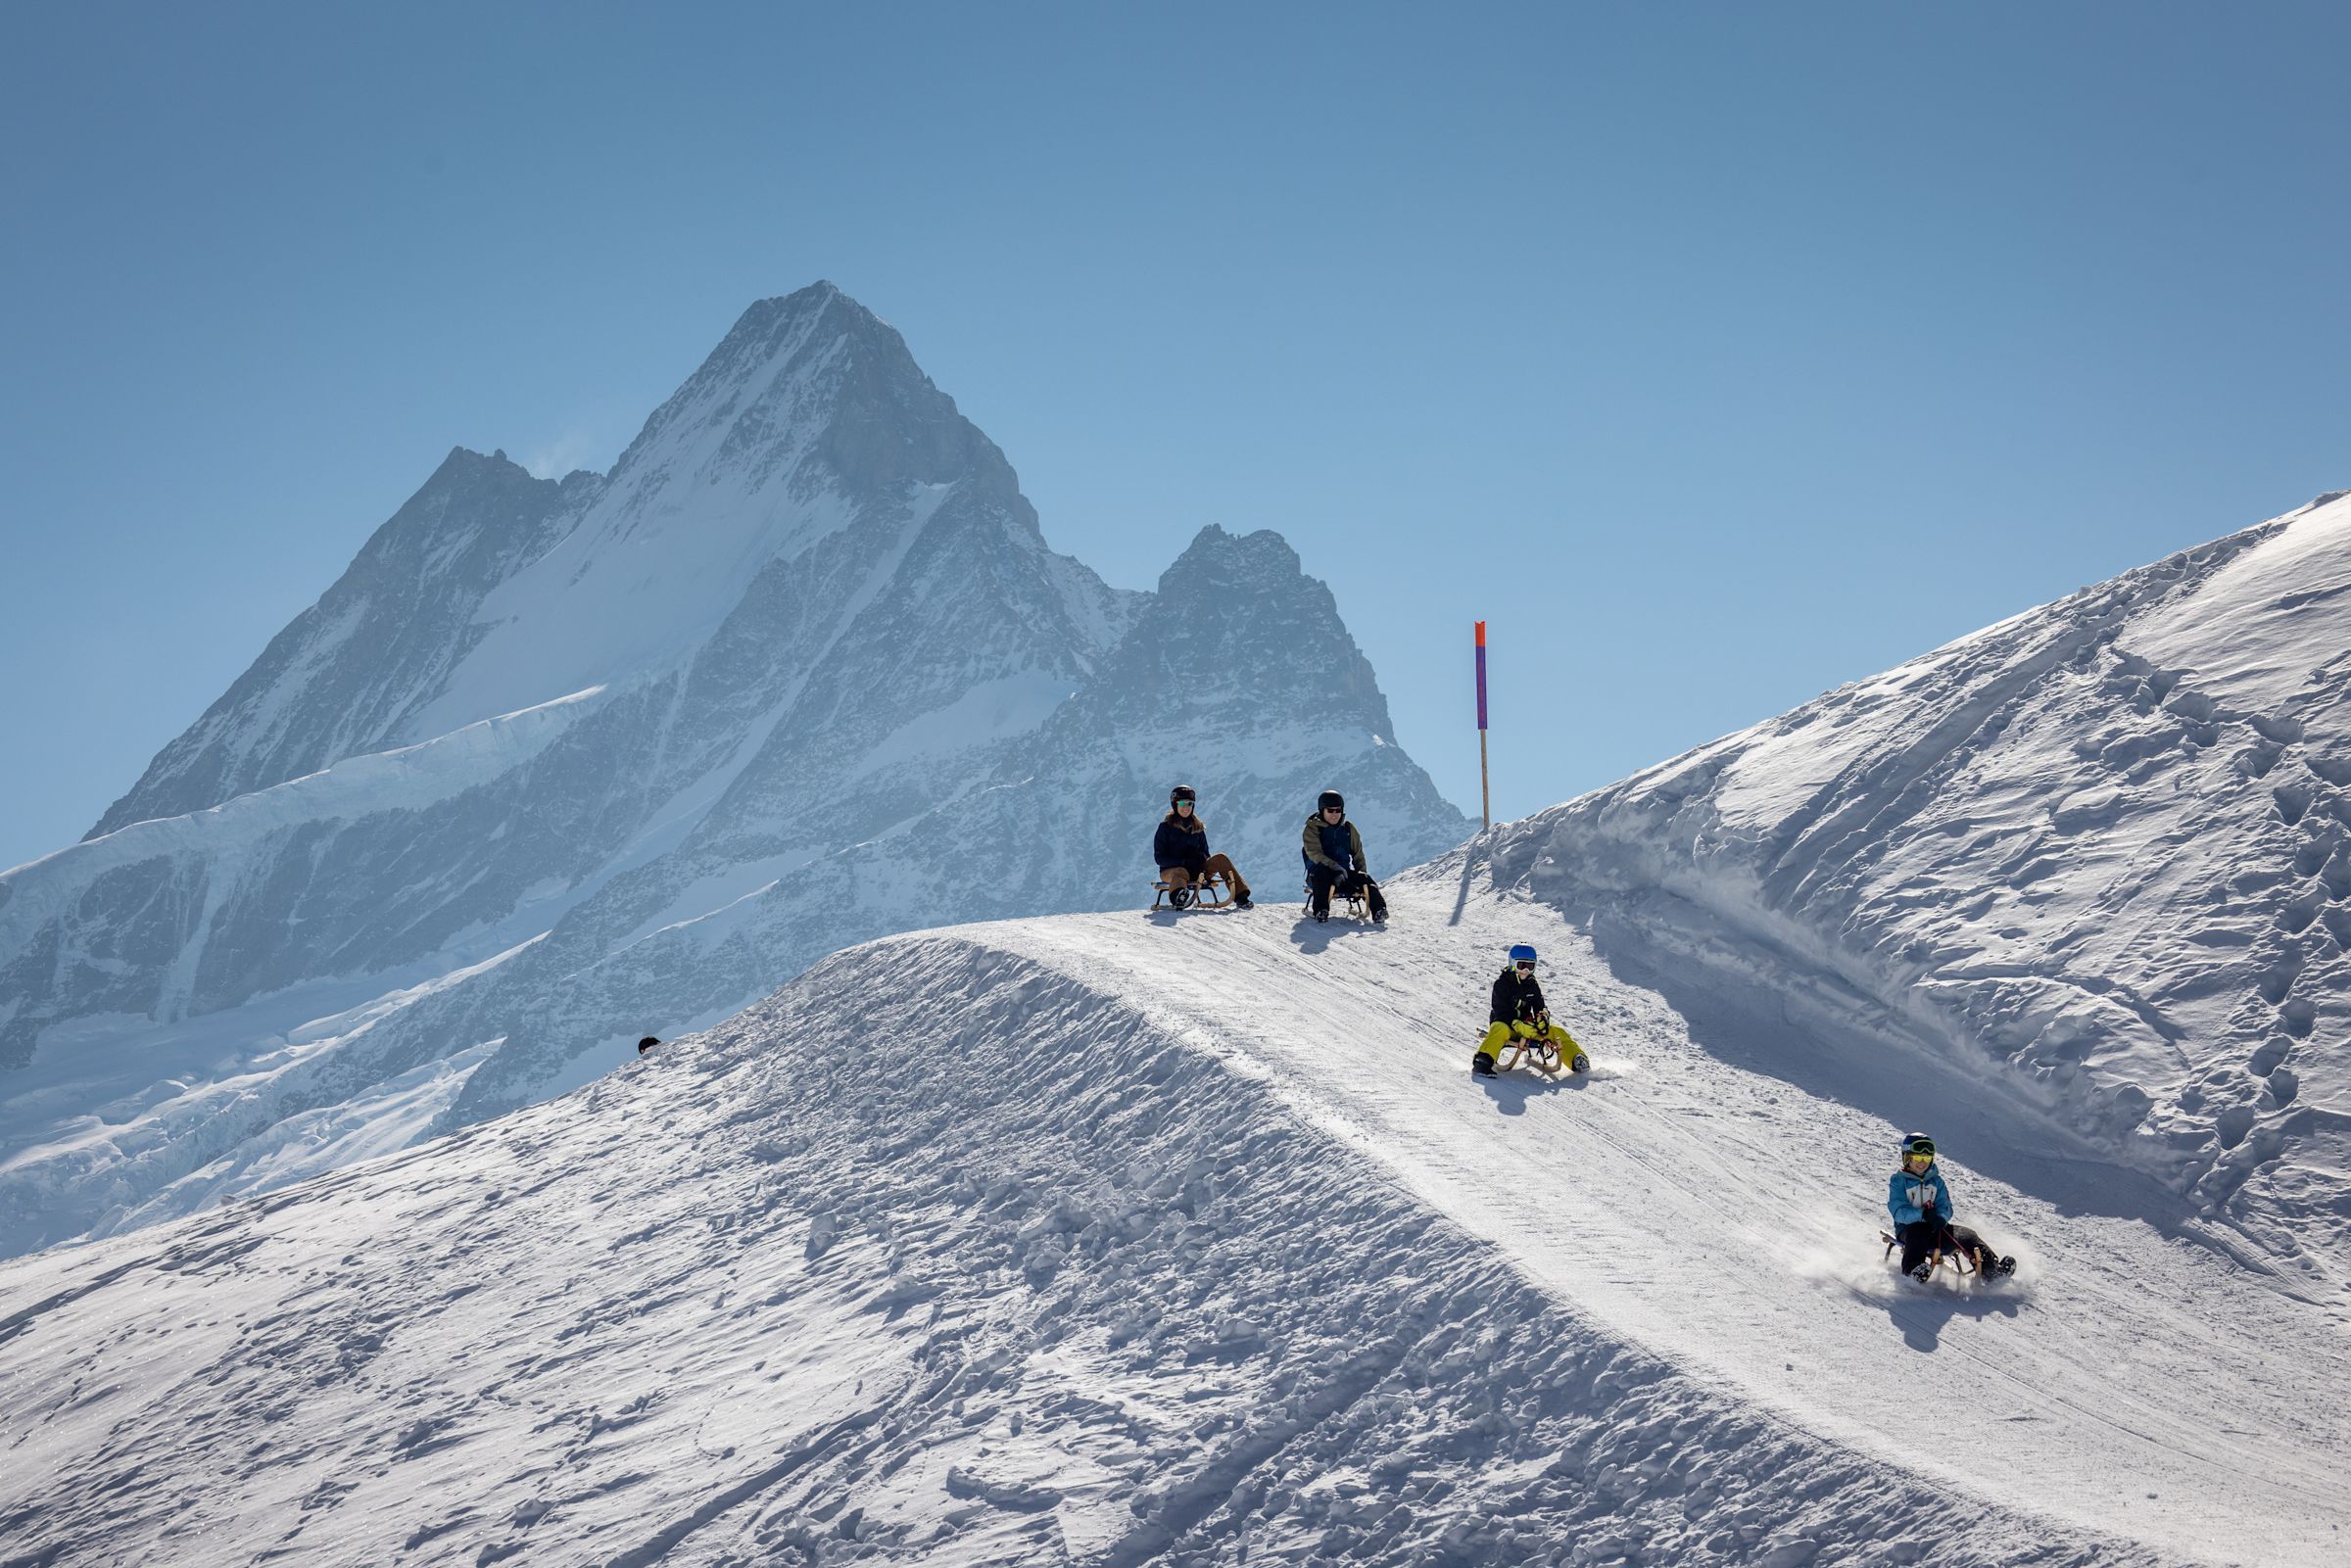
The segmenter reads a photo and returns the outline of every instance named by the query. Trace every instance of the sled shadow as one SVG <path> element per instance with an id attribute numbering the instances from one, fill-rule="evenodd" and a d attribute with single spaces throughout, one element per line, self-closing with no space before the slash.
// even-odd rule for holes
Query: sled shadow
<path id="1" fill-rule="evenodd" d="M 1581 1078 L 1568 1075 L 1549 1076 L 1513 1069 L 1493 1078 L 1475 1078 L 1499 1114 L 1506 1116 L 1522 1116 L 1529 1101 L 1572 1089 L 1579 1090 L 1585 1086 Z"/>
<path id="2" fill-rule="evenodd" d="M 1994 1287 L 1970 1287 L 1954 1290 L 1946 1287 L 1903 1288 L 1890 1299 L 1865 1294 L 1865 1299 L 1886 1312 L 1909 1349 L 1927 1355 L 1939 1351 L 1942 1332 L 1953 1318 L 2017 1317 L 2025 1300 L 2020 1294 Z"/>
<path id="3" fill-rule="evenodd" d="M 1320 953 L 1333 941 L 1345 936 L 1366 934 L 1381 929 L 1378 926 L 1356 921 L 1351 917 L 1334 914 L 1327 923 L 1318 923 L 1309 915 L 1302 915 L 1294 924 L 1290 938 L 1303 954 Z"/>

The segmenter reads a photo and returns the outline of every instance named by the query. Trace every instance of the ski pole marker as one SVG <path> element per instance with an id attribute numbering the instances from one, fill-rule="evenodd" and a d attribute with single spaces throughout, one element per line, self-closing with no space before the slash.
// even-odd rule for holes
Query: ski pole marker
<path id="1" fill-rule="evenodd" d="M 1491 828 L 1490 789 L 1487 754 L 1488 706 L 1487 695 L 1487 622 L 1480 620 L 1474 623 L 1477 723 L 1479 734 L 1481 784 L 1481 813 L 1484 828 Z"/>
<path id="2" fill-rule="evenodd" d="M 1476 621 L 1474 629 L 1477 727 L 1483 733 L 1488 727 L 1487 667 L 1487 622 Z"/>

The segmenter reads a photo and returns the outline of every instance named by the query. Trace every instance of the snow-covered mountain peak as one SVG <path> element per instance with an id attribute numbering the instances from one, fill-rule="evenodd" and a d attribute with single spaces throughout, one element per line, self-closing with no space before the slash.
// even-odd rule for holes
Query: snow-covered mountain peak
<path id="1" fill-rule="evenodd" d="M 747 466 L 761 479 L 784 472 L 811 450 L 824 450 L 838 475 L 864 486 L 953 482 L 972 467 L 975 431 L 961 421 L 951 401 L 925 377 L 898 332 L 830 283 L 749 306 L 694 375 L 653 414 L 611 471 L 615 485 L 652 486 L 655 473 L 711 484 L 728 468 Z"/>
<path id="2" fill-rule="evenodd" d="M 408 739 L 593 686 L 657 676 L 689 662 L 744 599 L 744 587 L 771 563 L 794 561 L 834 535 L 854 535 L 856 556 L 882 566 L 899 557 L 932 516 L 1040 548 L 1034 517 L 1002 454 L 921 371 L 898 333 L 828 283 L 753 305 L 681 389 L 653 414 L 559 542 L 484 597 L 476 616 L 482 641 L 433 700 L 409 718 Z M 945 505 L 960 491 L 978 504 Z"/>
<path id="3" fill-rule="evenodd" d="M 501 455 L 457 450 L 332 586 L 100 825 L 157 824 L 0 878 L 19 915 L 0 953 L 0 1067 L 29 1071 L 0 1129 L 26 1154 L 0 1169 L 0 1250 L 143 1221 L 559 1091 L 593 1069 L 607 1038 L 718 1019 L 841 944 L 945 920 L 1112 906 L 1132 899 L 1169 779 L 1217 771 L 1219 847 L 1266 865 L 1293 864 L 1301 795 L 1343 777 L 1389 867 L 1457 843 L 1464 823 L 1389 735 L 1385 706 L 1327 592 L 1273 535 L 1204 534 L 1158 595 L 1119 592 L 1046 545 L 1006 458 L 921 371 L 898 333 L 830 284 L 752 305 L 606 474 L 538 480 Z M 134 1104 L 135 1134 L 82 1137 L 83 1115 Z"/>
<path id="4" fill-rule="evenodd" d="M 623 689 L 694 661 L 769 563 L 798 559 L 824 540 L 848 533 L 853 562 L 886 571 L 925 521 L 981 532 L 1022 553 L 1045 553 L 1034 516 L 1003 455 L 922 372 L 899 334 L 830 283 L 752 305 L 604 476 L 578 470 L 557 481 L 536 479 L 504 456 L 456 448 L 407 504 L 371 538 L 346 573 L 102 818 L 91 833 L 208 807 L 383 746 L 409 743 L 600 686 Z M 1079 614 L 1099 619 L 1100 586 L 1078 584 Z"/>

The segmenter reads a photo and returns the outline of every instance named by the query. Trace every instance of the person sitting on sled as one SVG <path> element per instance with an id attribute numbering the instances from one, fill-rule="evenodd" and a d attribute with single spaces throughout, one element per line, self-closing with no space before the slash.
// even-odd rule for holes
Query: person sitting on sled
<path id="1" fill-rule="evenodd" d="M 1556 1047 L 1559 1062 L 1578 1073 L 1588 1069 L 1588 1059 L 1565 1029 L 1551 1021 L 1540 986 L 1535 977 L 1536 949 L 1520 943 L 1510 948 L 1509 962 L 1493 983 L 1490 1005 L 1490 1025 L 1472 1060 L 1472 1071 L 1476 1076 L 1496 1076 L 1498 1053 L 1514 1035 L 1526 1039 L 1547 1039 Z"/>
<path id="2" fill-rule="evenodd" d="M 1922 1133 L 1911 1133 L 1901 1141 L 1901 1167 L 1890 1178 L 1888 1207 L 1895 1222 L 1895 1238 L 1902 1246 L 1902 1272 L 1923 1282 L 1931 1277 L 1936 1255 L 1966 1252 L 1984 1274 L 2004 1275 L 2014 1271 L 2014 1258 L 1997 1256 L 1975 1230 L 1950 1223 L 1954 1211 L 1949 1190 L 1936 1162 L 1934 1140 Z"/>
<path id="3" fill-rule="evenodd" d="M 1180 895 L 1197 885 L 1204 886 L 1212 877 L 1222 879 L 1229 890 L 1235 908 L 1245 910 L 1253 906 L 1248 884 L 1226 855 L 1209 853 L 1205 827 L 1197 815 L 1197 793 L 1191 786 L 1178 784 L 1172 791 L 1169 811 L 1155 832 L 1154 857 L 1164 883 Z M 1182 897 L 1176 906 L 1180 908 L 1191 899 Z"/>
<path id="4" fill-rule="evenodd" d="M 1343 796 L 1335 789 L 1325 789 L 1319 794 L 1317 810 L 1305 822 L 1301 837 L 1310 912 L 1317 922 L 1326 922 L 1334 889 L 1343 897 L 1364 896 L 1372 922 L 1385 922 L 1388 909 L 1378 884 L 1369 877 L 1361 832 L 1346 816 Z"/>

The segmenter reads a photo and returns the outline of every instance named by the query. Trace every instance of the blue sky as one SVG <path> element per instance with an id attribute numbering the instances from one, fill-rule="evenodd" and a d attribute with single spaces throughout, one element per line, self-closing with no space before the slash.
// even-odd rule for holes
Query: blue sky
<path id="1" fill-rule="evenodd" d="M 900 328 L 924 367 L 1010 455 L 1053 544 L 1125 586 L 1148 586 L 1201 525 L 1279 529 L 1331 587 L 1389 692 L 1402 739 L 1459 803 L 1477 809 L 1468 627 L 1493 624 L 1496 815 L 1534 811 L 2077 587 L 2351 486 L 2345 396 L 2351 24 L 2342 6 L 1027 6 L 16 8 L 0 59 L 0 725 L 16 763 L 0 784 L 0 866 L 69 843 L 319 593 L 453 445 L 504 450 L 543 471 L 603 466 L 750 301 L 829 277 Z"/>

